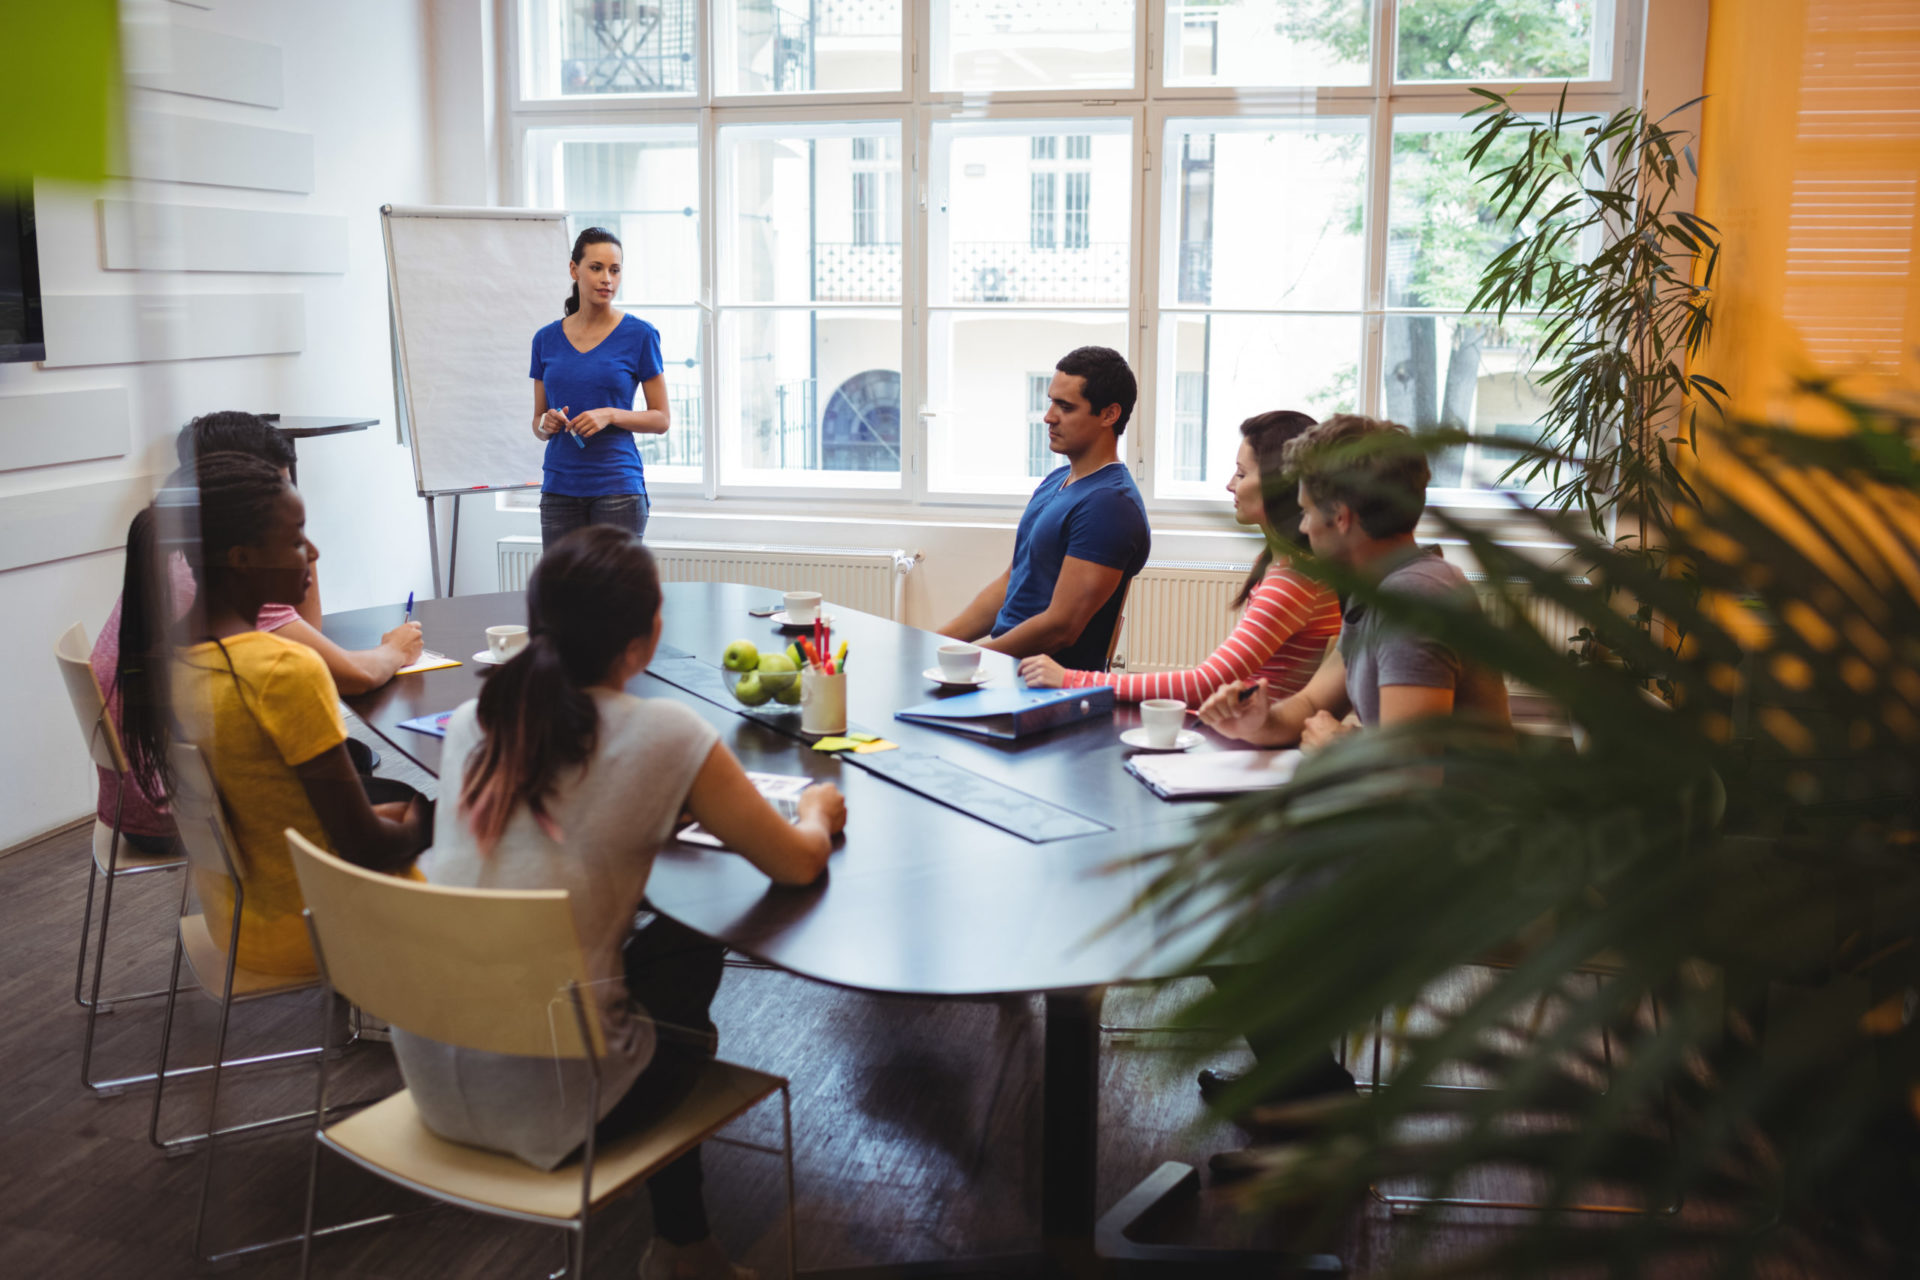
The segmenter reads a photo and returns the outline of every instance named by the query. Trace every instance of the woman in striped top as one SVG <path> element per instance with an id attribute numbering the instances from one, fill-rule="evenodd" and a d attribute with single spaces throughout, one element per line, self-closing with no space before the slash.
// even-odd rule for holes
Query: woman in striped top
<path id="1" fill-rule="evenodd" d="M 1229 486 L 1237 521 L 1259 527 L 1268 542 L 1233 605 L 1246 609 L 1235 629 L 1197 669 L 1170 672 L 1130 674 L 1069 670 L 1043 655 L 1023 659 L 1019 673 L 1030 687 L 1081 687 L 1110 684 L 1121 702 L 1178 697 L 1194 707 L 1228 682 L 1261 678 L 1276 698 L 1303 689 L 1340 631 L 1341 615 L 1335 594 L 1294 569 L 1289 558 L 1304 545 L 1298 532 L 1301 514 L 1295 487 L 1284 474 L 1279 459 L 1285 445 L 1316 423 L 1310 416 L 1292 411 L 1273 411 L 1251 417 L 1240 426 L 1243 439 Z"/>

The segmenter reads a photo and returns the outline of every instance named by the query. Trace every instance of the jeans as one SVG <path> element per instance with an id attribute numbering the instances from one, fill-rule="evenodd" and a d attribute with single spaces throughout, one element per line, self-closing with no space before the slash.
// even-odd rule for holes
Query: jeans
<path id="1" fill-rule="evenodd" d="M 668 918 L 657 915 L 629 939 L 624 952 L 624 970 L 630 994 L 657 1023 L 655 1055 L 624 1096 L 596 1125 L 596 1141 L 602 1142 L 645 1128 L 667 1114 L 690 1093 L 705 1063 L 714 1056 L 717 1036 L 708 1011 L 722 978 L 724 951 L 722 945 Z M 691 1244 L 707 1238 L 710 1229 L 703 1202 L 700 1149 L 697 1145 L 647 1181 L 656 1234 L 673 1245 Z"/>
<path id="2" fill-rule="evenodd" d="M 540 510 L 543 551 L 550 548 L 561 538 L 577 529 L 596 524 L 607 524 L 627 529 L 637 538 L 643 537 L 650 510 L 649 499 L 645 493 L 576 497 L 542 492 Z"/>

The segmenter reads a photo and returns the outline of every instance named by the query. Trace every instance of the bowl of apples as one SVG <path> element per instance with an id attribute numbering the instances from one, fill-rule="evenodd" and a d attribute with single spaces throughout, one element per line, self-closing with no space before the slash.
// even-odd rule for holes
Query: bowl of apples
<path id="1" fill-rule="evenodd" d="M 772 714 L 798 713 L 801 694 L 800 674 L 802 663 L 797 645 L 790 645 L 787 650 L 762 653 L 750 640 L 737 640 L 728 646 L 722 658 L 723 668 L 734 676 L 726 681 L 732 696 L 744 707 Z"/>

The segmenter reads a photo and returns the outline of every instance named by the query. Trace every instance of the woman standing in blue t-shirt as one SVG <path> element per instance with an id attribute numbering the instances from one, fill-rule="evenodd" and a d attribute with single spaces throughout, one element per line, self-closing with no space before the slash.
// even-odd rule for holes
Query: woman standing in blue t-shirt
<path id="1" fill-rule="evenodd" d="M 671 426 L 659 336 L 654 326 L 613 307 L 622 268 L 622 242 L 608 230 L 594 226 L 581 232 L 572 249 L 570 271 L 575 286 L 565 305 L 566 316 L 540 329 L 533 338 L 530 376 L 534 379 L 534 435 L 547 443 L 540 509 L 543 547 L 549 547 L 572 530 L 592 524 L 614 524 L 642 536 L 650 509 L 635 434 L 665 434 Z M 645 389 L 645 409 L 633 408 L 639 389 Z"/>

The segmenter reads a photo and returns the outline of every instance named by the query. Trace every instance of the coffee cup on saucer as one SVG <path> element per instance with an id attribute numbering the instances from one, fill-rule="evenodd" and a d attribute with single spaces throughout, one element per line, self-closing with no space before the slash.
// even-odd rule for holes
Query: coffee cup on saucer
<path id="1" fill-rule="evenodd" d="M 822 593 L 815 591 L 790 591 L 783 593 L 786 618 L 789 625 L 800 626 L 811 626 L 817 619 L 822 600 Z"/>
<path id="2" fill-rule="evenodd" d="M 1148 747 L 1165 750 L 1175 746 L 1184 723 L 1187 710 L 1186 703 L 1177 699 L 1148 699 L 1140 703 L 1140 712 Z"/>
<path id="3" fill-rule="evenodd" d="M 498 625 L 486 628 L 488 652 L 494 662 L 505 663 L 525 648 L 529 640 L 528 628 L 523 625 Z"/>
<path id="4" fill-rule="evenodd" d="M 981 659 L 981 648 L 969 643 L 954 642 L 941 645 L 937 652 L 939 668 L 946 679 L 955 683 L 972 682 L 976 677 Z"/>

